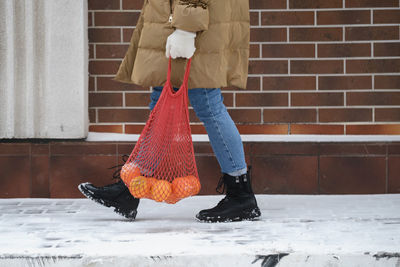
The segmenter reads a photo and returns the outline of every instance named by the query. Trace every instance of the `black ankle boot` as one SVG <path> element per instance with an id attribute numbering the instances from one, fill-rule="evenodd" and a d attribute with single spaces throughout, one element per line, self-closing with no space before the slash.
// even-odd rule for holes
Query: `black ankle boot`
<path id="1" fill-rule="evenodd" d="M 219 182 L 217 187 L 217 192 L 222 193 L 226 190 L 226 196 L 213 208 L 200 211 L 196 216 L 197 220 L 208 222 L 225 222 L 247 220 L 252 220 L 261 216 L 261 213 L 258 207 L 251 185 L 250 174 L 251 166 L 249 166 L 247 173 L 240 176 L 231 176 L 224 173 Z M 224 186 L 222 192 L 218 190 L 222 185 Z"/>
<path id="2" fill-rule="evenodd" d="M 119 214 L 133 221 L 136 217 L 138 204 L 139 204 L 139 199 L 133 197 L 124 183 L 120 178 L 119 174 L 121 169 L 118 169 L 113 175 L 113 179 L 119 179 L 118 182 L 101 187 L 97 187 L 92 184 L 87 182 L 79 184 L 78 188 L 83 195 L 92 200 L 98 203 L 107 207 L 115 207 L 114 211 Z M 123 163 L 122 165 L 118 165 L 110 168 L 120 167 L 124 165 Z M 124 157 L 122 158 L 126 161 Z"/>

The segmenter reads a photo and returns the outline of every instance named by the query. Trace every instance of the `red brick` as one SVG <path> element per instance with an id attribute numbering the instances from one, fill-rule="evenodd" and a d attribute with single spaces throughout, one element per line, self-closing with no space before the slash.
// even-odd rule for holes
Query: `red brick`
<path id="1" fill-rule="evenodd" d="M 96 123 L 96 109 L 92 108 L 89 108 L 89 122 L 92 123 Z"/>
<path id="2" fill-rule="evenodd" d="M 395 135 L 399 135 L 400 133 L 400 124 L 370 124 L 366 125 L 346 125 L 346 134 L 358 134 L 367 135 L 374 134 Z"/>
<path id="3" fill-rule="evenodd" d="M 400 23 L 400 10 L 398 9 L 394 10 L 374 10 L 373 19 L 374 20 L 373 22 L 374 24 L 389 23 Z"/>
<path id="4" fill-rule="evenodd" d="M 319 76 L 318 85 L 319 90 L 338 90 L 371 89 L 372 87 L 372 80 L 371 76 Z"/>
<path id="5" fill-rule="evenodd" d="M 398 75 L 376 75 L 375 78 L 375 89 L 399 89 L 400 87 L 400 76 Z"/>
<path id="6" fill-rule="evenodd" d="M 400 120 L 400 108 L 375 108 L 375 121 L 384 122 L 399 122 Z"/>
<path id="7" fill-rule="evenodd" d="M 397 7 L 400 5 L 399 4 L 398 0 L 346 0 L 346 7 Z"/>
<path id="8" fill-rule="evenodd" d="M 260 84 L 261 78 L 259 77 L 248 77 L 247 80 L 247 84 L 246 88 L 249 90 L 261 90 L 261 82 Z"/>
<path id="9" fill-rule="evenodd" d="M 261 1 L 257 0 L 250 0 L 249 6 L 250 4 L 250 9 L 285 9 L 286 7 L 286 0 L 265 0 Z"/>
<path id="10" fill-rule="evenodd" d="M 261 24 L 264 25 L 313 25 L 314 23 L 314 12 L 308 11 L 276 11 L 274 12 L 262 12 L 261 15 Z"/>
<path id="11" fill-rule="evenodd" d="M 395 141 L 387 143 L 387 154 L 390 156 L 396 155 L 399 156 L 400 154 L 400 142 L 396 142 Z M 400 168 L 400 165 L 399 166 Z"/>
<path id="12" fill-rule="evenodd" d="M 31 197 L 48 198 L 50 197 L 49 186 L 49 155 L 43 156 L 31 156 L 31 172 L 32 186 Z"/>
<path id="13" fill-rule="evenodd" d="M 97 77 L 97 91 L 133 91 L 137 90 L 146 91 L 150 91 L 150 87 L 143 87 L 138 85 L 114 81 L 111 79 L 114 77 Z"/>
<path id="14" fill-rule="evenodd" d="M 88 87 L 89 91 L 95 91 L 95 77 L 91 76 L 89 76 L 89 85 Z"/>
<path id="15" fill-rule="evenodd" d="M 291 63 L 290 69 L 291 73 L 298 74 L 314 74 L 336 73 L 343 73 L 343 61 L 341 60 L 293 60 L 289 63 Z"/>
<path id="16" fill-rule="evenodd" d="M 0 187 L 1 189 L 0 194 L 0 198 L 22 198 L 31 197 L 31 164 L 29 155 L 20 156 L 4 157 L 0 157 L 0 168 L 1 172 Z"/>
<path id="17" fill-rule="evenodd" d="M 400 154 L 400 142 L 392 141 L 394 142 L 388 142 L 387 145 L 387 154 L 390 156 L 396 155 L 399 156 Z M 400 168 L 400 165 L 399 166 Z"/>
<path id="18" fill-rule="evenodd" d="M 286 93 L 237 93 L 236 96 L 236 106 L 251 106 L 255 107 L 264 106 L 287 106 L 288 104 L 288 94 Z"/>
<path id="19" fill-rule="evenodd" d="M 34 156 L 44 156 L 44 155 L 48 156 L 49 154 L 49 143 L 31 143 L 31 155 Z"/>
<path id="20" fill-rule="evenodd" d="M 250 124 L 246 125 L 236 125 L 238 129 L 240 134 L 287 134 L 288 132 L 288 125 L 286 124 L 263 125 L 253 125 Z"/>
<path id="21" fill-rule="evenodd" d="M 123 28 L 122 30 L 123 38 L 123 42 L 128 43 L 130 43 L 130 41 L 132 37 L 133 33 L 135 29 L 136 28 Z"/>
<path id="22" fill-rule="evenodd" d="M 300 0 L 302 1 L 296 0 L 289 0 L 289 7 L 295 9 L 305 9 L 324 8 L 342 8 L 342 0 L 332 0 L 328 1 L 324 0 Z"/>
<path id="23" fill-rule="evenodd" d="M 347 92 L 346 99 L 347 106 L 348 105 L 400 105 L 400 92 Z"/>
<path id="24" fill-rule="evenodd" d="M 335 108 L 327 109 L 321 108 L 323 109 L 319 109 L 319 122 L 359 122 L 372 121 L 372 109 L 358 108 L 360 109 L 352 108 Z"/>
<path id="25" fill-rule="evenodd" d="M 290 28 L 290 41 L 342 41 L 342 28 Z"/>
<path id="26" fill-rule="evenodd" d="M 92 142 L 79 141 L 75 142 L 56 142 L 50 143 L 50 156 L 67 155 L 69 156 L 74 155 L 102 155 L 100 154 L 107 155 L 114 155 L 116 152 L 116 144 L 110 143 L 96 142 Z"/>
<path id="27" fill-rule="evenodd" d="M 125 124 L 125 128 L 124 133 L 129 134 L 140 134 L 144 128 L 145 124 L 139 124 L 141 125 L 137 124 L 133 125 Z M 193 130 L 192 133 L 194 133 Z"/>
<path id="28" fill-rule="evenodd" d="M 189 109 L 189 121 L 193 123 L 193 122 L 195 123 L 199 123 L 201 122 L 197 116 L 194 110 L 193 109 Z"/>
<path id="29" fill-rule="evenodd" d="M 101 186 L 111 183 L 111 178 L 116 169 L 107 169 L 113 166 L 117 165 L 115 151 L 113 155 L 96 155 L 92 156 L 82 155 L 74 155 L 56 156 L 50 158 L 50 198 L 83 198 L 82 194 L 78 190 L 77 185 L 84 182 L 91 182 L 96 185 Z"/>
<path id="30" fill-rule="evenodd" d="M 233 93 L 228 93 L 222 92 L 223 100 L 224 105 L 228 107 L 232 107 L 233 105 Z"/>
<path id="31" fill-rule="evenodd" d="M 395 26 L 369 26 L 365 27 L 346 27 L 346 30 L 345 35 L 346 41 L 361 40 L 398 40 L 399 38 L 399 27 Z"/>
<path id="32" fill-rule="evenodd" d="M 116 74 L 121 63 L 121 61 L 113 61 L 109 60 L 105 61 L 101 60 L 93 60 L 89 62 L 89 72 L 91 75 L 102 74 Z"/>
<path id="33" fill-rule="evenodd" d="M 343 156 L 365 156 L 382 155 L 386 155 L 386 151 L 387 147 L 385 143 L 383 142 L 376 143 L 372 142 L 321 142 L 318 147 L 319 147 L 319 155 L 322 156 L 330 155 Z"/>
<path id="34" fill-rule="evenodd" d="M 375 43 L 374 46 L 374 56 L 389 56 L 387 57 L 394 56 L 400 56 L 400 42 L 396 42 L 398 43 Z"/>
<path id="35" fill-rule="evenodd" d="M 260 77 L 248 77 L 247 79 L 247 83 L 246 88 L 249 90 L 261 90 L 260 85 Z M 241 90 L 236 87 L 232 86 L 228 87 L 221 87 L 221 90 Z"/>
<path id="36" fill-rule="evenodd" d="M 126 106 L 144 107 L 148 107 L 148 104 L 149 106 L 151 100 L 150 97 L 151 93 L 126 93 L 125 96 L 125 102 Z"/>
<path id="37" fill-rule="evenodd" d="M 120 58 L 120 59 L 124 58 L 125 55 L 128 49 L 128 45 L 105 45 L 97 44 L 96 47 L 96 57 L 97 59 L 108 58 Z"/>
<path id="38" fill-rule="evenodd" d="M 235 123 L 261 123 L 261 110 L 259 109 L 228 109 L 228 111 L 232 119 Z"/>
<path id="39" fill-rule="evenodd" d="M 263 77 L 263 89 L 264 91 L 271 90 L 315 90 L 316 88 L 316 84 L 315 77 L 313 76 L 292 76 L 288 77 Z"/>
<path id="40" fill-rule="evenodd" d="M 88 12 L 88 27 L 89 27 L 93 26 L 92 22 L 93 12 Z"/>
<path id="41" fill-rule="evenodd" d="M 253 177 L 253 187 L 256 194 L 318 194 L 318 156 L 295 156 L 297 157 L 278 155 L 280 156 L 258 157 L 252 157 L 254 168 L 252 171 Z"/>
<path id="42" fill-rule="evenodd" d="M 260 56 L 260 45 L 258 44 L 250 44 L 249 51 L 249 57 L 252 58 L 259 58 Z"/>
<path id="43" fill-rule="evenodd" d="M 291 57 L 289 58 L 302 57 L 315 57 L 315 51 L 314 44 L 263 44 L 262 47 L 262 55 L 265 59 L 265 57 L 272 58 L 286 58 Z"/>
<path id="44" fill-rule="evenodd" d="M 90 125 L 89 127 L 89 131 L 92 132 L 100 132 L 117 133 L 123 133 L 123 126 L 121 125 Z"/>
<path id="45" fill-rule="evenodd" d="M 294 106 L 342 106 L 344 103 L 344 97 L 343 93 L 329 93 L 325 92 L 319 93 L 300 93 L 295 92 L 291 93 L 291 105 Z"/>
<path id="46" fill-rule="evenodd" d="M 297 109 L 291 108 L 293 109 L 264 109 L 263 114 L 263 119 L 265 123 L 269 123 L 273 122 L 280 123 L 285 122 L 289 123 L 308 122 L 316 122 L 316 109 Z"/>
<path id="47" fill-rule="evenodd" d="M 94 57 L 94 45 L 93 44 L 89 44 L 89 59 L 93 59 Z"/>
<path id="48" fill-rule="evenodd" d="M 369 10 L 341 10 L 339 11 L 318 11 L 317 14 L 317 24 L 320 25 L 326 25 L 347 24 L 369 24 L 370 22 L 371 15 Z"/>
<path id="49" fill-rule="evenodd" d="M 250 74 L 287 74 L 288 72 L 288 62 L 283 60 L 251 60 L 249 61 L 248 72 Z"/>
<path id="50" fill-rule="evenodd" d="M 116 28 L 89 28 L 88 31 L 89 41 L 90 43 L 99 42 L 120 42 L 121 38 L 120 29 Z"/>
<path id="51" fill-rule="evenodd" d="M 251 28 L 250 31 L 250 41 L 253 42 L 281 42 L 286 41 L 287 34 L 286 33 L 286 28 Z"/>
<path id="52" fill-rule="evenodd" d="M 259 14 L 258 10 L 257 12 L 254 12 L 250 11 L 250 25 L 253 26 L 258 26 L 259 24 Z"/>
<path id="53" fill-rule="evenodd" d="M 254 156 L 277 156 L 290 155 L 294 156 L 309 155 L 314 155 L 314 156 L 318 155 L 318 144 L 311 142 L 290 142 L 283 141 L 279 142 L 254 142 L 250 152 Z"/>
<path id="54" fill-rule="evenodd" d="M 29 155 L 30 151 L 30 144 L 28 143 L 0 143 L 0 155 Z"/>
<path id="55" fill-rule="evenodd" d="M 89 96 L 89 107 L 101 107 L 118 106 L 122 106 L 122 94 L 120 93 L 90 93 Z"/>
<path id="56" fill-rule="evenodd" d="M 123 123 L 128 122 L 146 122 L 148 119 L 150 112 L 148 109 L 99 109 L 98 112 L 98 121 L 101 122 L 119 122 Z"/>
<path id="57" fill-rule="evenodd" d="M 347 44 L 349 43 L 345 44 L 318 44 L 318 57 L 370 57 L 371 55 L 371 44 L 367 43 Z"/>
<path id="58" fill-rule="evenodd" d="M 122 8 L 125 10 L 133 9 L 134 10 L 141 10 L 143 6 L 144 1 L 138 1 L 126 0 L 122 0 Z"/>
<path id="59" fill-rule="evenodd" d="M 393 157 L 388 157 L 388 192 L 386 193 L 400 193 L 400 175 L 399 177 L 400 169 L 400 157 L 392 156 Z"/>
<path id="60" fill-rule="evenodd" d="M 385 193 L 386 181 L 386 168 L 385 157 L 350 157 L 326 156 L 324 157 L 320 157 L 319 166 L 319 178 L 320 194 L 347 194 L 351 193 L 356 194 L 369 194 L 373 193 L 377 194 L 381 194 Z"/>
<path id="61" fill-rule="evenodd" d="M 138 17 L 139 19 L 140 12 L 94 12 L 95 24 L 97 26 L 135 26 L 137 23 Z"/>
<path id="62" fill-rule="evenodd" d="M 400 59 L 373 59 L 369 60 L 347 60 L 346 65 L 346 72 L 351 73 L 372 73 L 395 72 L 399 72 L 400 68 Z"/>
<path id="63" fill-rule="evenodd" d="M 292 124 L 290 130 L 290 134 L 334 134 L 332 135 L 340 134 L 344 134 L 344 126 L 342 125 L 330 125 L 310 124 Z"/>
<path id="64" fill-rule="evenodd" d="M 106 10 L 119 9 L 120 7 L 120 0 L 106 0 L 108 1 L 100 0 L 89 0 L 88 3 L 88 9 L 91 10 Z"/>

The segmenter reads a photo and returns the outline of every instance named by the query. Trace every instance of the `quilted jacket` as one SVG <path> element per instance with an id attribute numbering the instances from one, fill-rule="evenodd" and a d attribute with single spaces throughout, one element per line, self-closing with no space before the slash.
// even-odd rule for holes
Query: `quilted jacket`
<path id="1" fill-rule="evenodd" d="M 164 86 L 167 77 L 168 59 L 165 55 L 166 39 L 176 28 L 196 33 L 195 44 L 196 49 L 192 58 L 188 83 L 188 88 L 214 88 L 231 86 L 246 89 L 248 70 L 250 31 L 249 0 L 145 0 L 135 29 L 132 35 L 129 47 L 120 66 L 113 80 L 127 83 L 131 83 L 146 87 L 153 86 Z M 178 87 L 182 84 L 187 58 L 172 59 L 171 68 L 171 82 L 174 87 Z"/>

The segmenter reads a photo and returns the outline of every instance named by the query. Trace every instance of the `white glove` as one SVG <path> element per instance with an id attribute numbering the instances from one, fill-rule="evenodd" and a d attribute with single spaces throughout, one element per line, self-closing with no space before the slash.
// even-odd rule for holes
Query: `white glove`
<path id="1" fill-rule="evenodd" d="M 176 29 L 173 33 L 168 36 L 166 44 L 166 55 L 167 59 L 170 56 L 175 59 L 175 58 L 180 57 L 189 58 L 193 56 L 195 49 L 196 49 L 194 45 L 196 34 L 196 33 L 191 32 L 178 29 Z"/>

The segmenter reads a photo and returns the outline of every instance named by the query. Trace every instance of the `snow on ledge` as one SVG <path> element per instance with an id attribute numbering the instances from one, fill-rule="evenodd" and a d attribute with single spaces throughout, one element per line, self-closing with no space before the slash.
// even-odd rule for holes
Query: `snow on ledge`
<path id="1" fill-rule="evenodd" d="M 310 135 L 308 134 L 282 135 L 255 134 L 253 135 L 241 135 L 243 142 L 400 142 L 400 135 Z M 140 135 L 138 134 L 130 134 L 108 133 L 89 132 L 86 141 L 92 142 L 107 141 L 115 141 L 119 142 L 124 141 L 133 142 L 137 141 Z M 210 142 L 207 134 L 193 134 L 191 139 L 195 142 Z"/>

